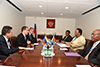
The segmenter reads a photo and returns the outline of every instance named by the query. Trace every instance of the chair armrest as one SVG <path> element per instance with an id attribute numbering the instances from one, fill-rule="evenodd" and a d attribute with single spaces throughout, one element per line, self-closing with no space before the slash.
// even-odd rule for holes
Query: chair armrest
<path id="1" fill-rule="evenodd" d="M 83 50 L 84 49 L 78 49 L 76 50 L 75 51 L 75 52 Z"/>

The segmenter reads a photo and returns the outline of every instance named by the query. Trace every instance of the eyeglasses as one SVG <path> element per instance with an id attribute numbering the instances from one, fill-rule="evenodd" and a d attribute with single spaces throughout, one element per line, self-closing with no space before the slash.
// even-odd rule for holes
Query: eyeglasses
<path id="1" fill-rule="evenodd" d="M 94 34 L 90 34 L 94 36 L 95 35 L 100 35 L 100 33 L 96 33 Z"/>

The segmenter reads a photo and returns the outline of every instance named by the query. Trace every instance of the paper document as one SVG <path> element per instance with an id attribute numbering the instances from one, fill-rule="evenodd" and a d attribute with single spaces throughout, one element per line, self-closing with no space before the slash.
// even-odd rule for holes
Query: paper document
<path id="1" fill-rule="evenodd" d="M 70 47 L 68 46 L 67 45 L 62 43 L 58 43 L 58 46 L 63 47 Z"/>
<path id="2" fill-rule="evenodd" d="M 15 66 L 4 66 L 0 65 L 0 67 L 17 67 Z"/>
<path id="3" fill-rule="evenodd" d="M 89 65 L 75 65 L 75 67 L 92 67 Z"/>
<path id="4" fill-rule="evenodd" d="M 60 48 L 60 50 L 69 50 L 66 48 Z"/>
<path id="5" fill-rule="evenodd" d="M 34 48 L 26 48 L 26 50 L 34 50 Z"/>
<path id="6" fill-rule="evenodd" d="M 34 45 L 39 45 L 39 43 L 34 43 Z"/>
<path id="7" fill-rule="evenodd" d="M 34 46 L 34 44 L 31 44 L 31 46 Z"/>
<path id="8" fill-rule="evenodd" d="M 63 53 L 67 56 L 73 56 L 80 57 L 80 55 L 76 53 L 70 52 L 65 52 Z"/>

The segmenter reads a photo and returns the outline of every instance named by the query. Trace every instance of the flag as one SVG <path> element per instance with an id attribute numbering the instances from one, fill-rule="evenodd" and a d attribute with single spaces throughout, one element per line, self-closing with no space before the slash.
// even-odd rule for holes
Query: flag
<path id="1" fill-rule="evenodd" d="M 46 36 L 45 36 L 43 40 L 43 43 L 44 45 L 48 43 L 49 42 Z"/>
<path id="2" fill-rule="evenodd" d="M 34 24 L 34 30 L 35 38 L 37 38 L 37 35 L 36 24 Z"/>
<path id="3" fill-rule="evenodd" d="M 53 45 L 57 42 L 54 36 L 53 37 L 51 41 L 52 46 Z"/>

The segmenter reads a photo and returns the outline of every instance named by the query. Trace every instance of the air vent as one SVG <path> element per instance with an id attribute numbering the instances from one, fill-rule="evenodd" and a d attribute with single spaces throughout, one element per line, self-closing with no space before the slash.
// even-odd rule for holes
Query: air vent
<path id="1" fill-rule="evenodd" d="M 100 7 L 100 5 L 97 6 L 81 14 L 83 15 L 88 13 Z"/>
<path id="2" fill-rule="evenodd" d="M 21 12 L 23 11 L 19 8 L 9 0 L 5 0 L 8 2 L 18 10 Z"/>

